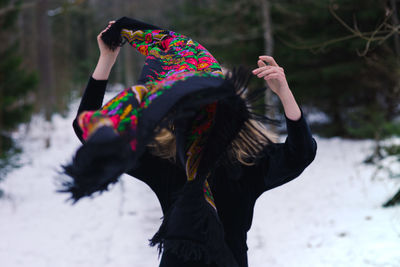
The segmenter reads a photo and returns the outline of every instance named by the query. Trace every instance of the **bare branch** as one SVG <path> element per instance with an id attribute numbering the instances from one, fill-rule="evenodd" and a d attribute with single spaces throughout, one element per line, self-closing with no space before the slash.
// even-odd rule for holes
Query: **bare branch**
<path id="1" fill-rule="evenodd" d="M 358 35 L 359 37 L 363 37 L 361 36 L 360 36 L 359 32 L 358 32 L 351 27 L 338 16 L 334 10 L 334 6 L 333 5 L 329 5 L 329 10 L 330 12 L 336 20 L 348 30 L 354 34 L 354 35 Z"/>
<path id="2" fill-rule="evenodd" d="M 294 49 L 303 50 L 308 50 L 317 49 L 317 51 L 322 50 L 329 45 L 343 41 L 351 39 L 358 37 L 354 35 L 348 35 L 339 38 L 333 39 L 320 43 L 308 45 L 305 45 L 293 44 L 281 38 L 277 37 L 282 43 Z"/>
<path id="3" fill-rule="evenodd" d="M 279 38 L 284 44 L 292 48 L 301 50 L 308 49 L 317 52 L 323 51 L 327 46 L 340 42 L 356 38 L 360 38 L 366 41 L 365 47 L 362 52 L 357 50 L 357 54 L 360 56 L 365 56 L 371 48 L 372 43 L 375 42 L 379 45 L 383 44 L 386 40 L 396 34 L 400 34 L 400 25 L 392 25 L 388 23 L 389 18 L 393 15 L 393 10 L 388 11 L 383 21 L 379 24 L 377 28 L 370 32 L 362 32 L 359 30 L 357 20 L 353 14 L 353 19 L 354 27 L 349 26 L 334 10 L 334 6 L 330 5 L 329 8 L 330 12 L 335 19 L 351 33 L 350 35 L 347 35 L 319 43 L 307 45 L 303 45 L 293 44 L 288 41 Z"/>

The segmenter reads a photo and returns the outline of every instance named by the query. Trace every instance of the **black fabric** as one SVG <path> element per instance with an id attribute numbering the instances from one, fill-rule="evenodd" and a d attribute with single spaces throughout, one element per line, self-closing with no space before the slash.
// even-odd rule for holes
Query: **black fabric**
<path id="1" fill-rule="evenodd" d="M 247 267 L 247 247 L 246 243 L 247 233 L 251 226 L 252 222 L 254 206 L 257 199 L 262 193 L 288 182 L 300 175 L 303 171 L 315 158 L 317 147 L 316 141 L 312 136 L 302 110 L 301 117 L 298 121 L 292 121 L 285 116 L 288 134 L 284 143 L 279 143 L 266 146 L 256 165 L 250 166 L 239 165 L 234 171 L 222 167 L 218 167 L 211 178 L 212 182 L 212 190 L 220 219 L 224 227 L 226 243 L 232 252 L 240 267 Z M 145 151 L 139 161 L 139 167 L 126 173 L 133 176 L 147 184 L 155 193 L 160 202 L 164 215 L 177 198 L 178 193 L 186 183 L 186 177 L 185 172 L 181 165 L 152 155 L 149 151 Z M 101 107 L 107 81 L 96 81 L 90 78 L 79 108 L 78 114 L 83 111 L 97 109 Z M 196 262 L 181 262 L 172 254 L 164 253 L 161 262 L 161 267 L 172 266 L 180 266 L 191 267 L 207 265 Z M 75 119 L 73 124 L 74 130 L 82 141 L 81 133 Z M 229 177 L 234 174 L 240 178 L 234 180 Z"/>
<path id="2" fill-rule="evenodd" d="M 117 182 L 120 175 L 132 166 L 131 155 L 131 149 L 127 142 L 121 138 L 114 130 L 109 127 L 100 127 L 78 150 L 75 155 L 71 164 L 63 165 L 64 172 L 69 176 L 74 178 L 73 180 L 69 179 L 62 180 L 62 188 L 57 192 L 72 193 L 70 198 L 75 204 L 81 197 L 89 196 L 95 192 L 102 192 L 107 190 L 109 185 Z"/>
<path id="3" fill-rule="evenodd" d="M 159 267 L 219 267 L 215 264 L 206 264 L 202 262 L 198 261 L 188 261 L 183 263 L 182 260 L 172 253 L 165 252 L 162 257 L 160 263 Z"/>
<path id="4" fill-rule="evenodd" d="M 85 90 L 84 91 L 77 113 L 77 115 L 84 111 L 97 110 L 101 108 L 108 80 L 96 80 L 90 77 Z M 82 143 L 84 142 L 82 135 L 83 133 L 81 129 L 78 124 L 76 118 L 73 122 L 73 128 L 76 134 Z"/>
<path id="5" fill-rule="evenodd" d="M 159 27 L 149 24 L 130 18 L 126 17 L 122 17 L 113 23 L 108 31 L 104 32 L 101 37 L 104 42 L 111 48 L 109 49 L 115 50 L 117 46 L 122 46 L 124 41 L 120 34 L 122 28 L 128 28 L 132 30 L 141 29 L 160 29 Z"/>

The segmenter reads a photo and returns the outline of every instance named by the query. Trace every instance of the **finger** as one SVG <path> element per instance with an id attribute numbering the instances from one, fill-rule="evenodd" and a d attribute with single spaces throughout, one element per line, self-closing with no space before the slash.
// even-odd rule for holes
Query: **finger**
<path id="1" fill-rule="evenodd" d="M 266 62 L 261 61 L 263 60 L 258 60 L 257 64 L 259 67 L 263 67 L 268 66 L 264 63 Z"/>
<path id="2" fill-rule="evenodd" d="M 270 74 L 269 74 L 263 77 L 265 81 L 266 80 L 267 81 L 273 79 L 278 79 L 280 76 L 280 74 L 276 73 L 272 73 Z"/>
<path id="3" fill-rule="evenodd" d="M 260 78 L 263 77 L 269 74 L 275 73 L 278 71 L 275 69 L 269 69 L 265 70 L 258 74 L 256 75 Z"/>
<path id="4" fill-rule="evenodd" d="M 264 66 L 253 70 L 253 72 L 252 70 L 253 74 L 257 74 L 263 71 L 272 67 L 273 66 Z"/>
<path id="5" fill-rule="evenodd" d="M 101 31 L 101 34 L 108 30 L 111 26 L 112 25 L 108 25 L 106 28 Z"/>
<path id="6" fill-rule="evenodd" d="M 279 66 L 276 62 L 273 57 L 269 56 L 260 56 L 259 58 L 262 60 L 266 61 L 268 63 L 273 66 Z"/>
<path id="7" fill-rule="evenodd" d="M 284 72 L 283 68 L 272 66 L 264 66 L 266 67 L 261 67 L 254 70 L 253 69 L 253 74 L 257 75 L 258 74 L 266 70 L 271 69 L 277 72 Z"/>

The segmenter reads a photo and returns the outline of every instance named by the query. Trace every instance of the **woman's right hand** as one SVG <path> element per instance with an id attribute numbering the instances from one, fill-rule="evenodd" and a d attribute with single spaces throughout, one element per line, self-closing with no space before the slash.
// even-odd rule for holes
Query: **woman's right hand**
<path id="1" fill-rule="evenodd" d="M 100 57 L 106 58 L 109 61 L 113 63 L 114 63 L 119 53 L 120 49 L 120 47 L 117 47 L 114 51 L 109 48 L 104 42 L 101 37 L 103 33 L 107 31 L 115 21 L 110 21 L 107 27 L 101 32 L 99 34 L 97 37 L 97 42 L 99 47 L 100 53 Z"/>

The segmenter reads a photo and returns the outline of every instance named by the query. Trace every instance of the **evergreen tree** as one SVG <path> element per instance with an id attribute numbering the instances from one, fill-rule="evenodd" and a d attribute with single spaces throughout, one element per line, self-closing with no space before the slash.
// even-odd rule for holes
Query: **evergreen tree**
<path id="1" fill-rule="evenodd" d="M 0 138 L 0 180 L 12 165 L 12 156 L 19 151 L 16 147 L 11 136 L 11 131 L 20 123 L 27 120 L 31 114 L 31 105 L 27 97 L 29 92 L 31 92 L 37 82 L 36 74 L 26 72 L 22 67 L 22 57 L 18 55 L 19 51 L 17 38 L 13 33 L 18 12 L 16 8 L 0 17 L 0 27 L 2 30 L 0 33 L 0 40 L 2 44 L 0 48 Z M 0 0 L 0 8 L 7 6 L 10 0 Z"/>
<path id="2" fill-rule="evenodd" d="M 400 133 L 395 125 L 395 119 L 400 113 L 398 106 L 400 95 L 398 88 L 398 75 L 400 65 L 392 42 L 365 38 L 351 31 L 346 25 L 370 36 L 378 27 L 385 34 L 391 25 L 382 27 L 382 22 L 388 22 L 387 8 L 383 1 L 367 0 L 283 0 L 281 1 L 271 1 L 271 8 L 274 39 L 274 56 L 285 69 L 289 83 L 295 95 L 304 106 L 314 107 L 327 115 L 330 120 L 313 127 L 316 132 L 330 136 L 340 136 L 362 138 L 375 138 Z M 185 0 L 180 9 L 175 12 L 176 24 L 201 41 L 227 66 L 242 64 L 254 67 L 258 55 L 264 51 L 261 6 L 262 0 L 252 0 L 248 1 L 232 0 L 199 1 L 195 3 Z"/>

